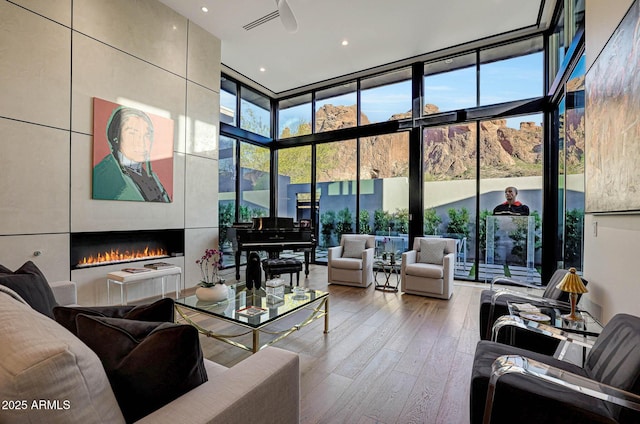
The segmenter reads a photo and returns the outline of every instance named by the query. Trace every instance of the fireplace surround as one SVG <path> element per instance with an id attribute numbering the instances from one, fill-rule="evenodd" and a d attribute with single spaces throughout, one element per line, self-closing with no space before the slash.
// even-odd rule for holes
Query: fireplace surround
<path id="1" fill-rule="evenodd" d="M 134 262 L 171 257 L 184 256 L 184 229 L 163 229 L 158 230 L 113 231 L 101 232 L 84 232 L 71 234 L 70 263 L 71 270 L 90 268 L 100 266 L 116 264 L 124 264 Z"/>

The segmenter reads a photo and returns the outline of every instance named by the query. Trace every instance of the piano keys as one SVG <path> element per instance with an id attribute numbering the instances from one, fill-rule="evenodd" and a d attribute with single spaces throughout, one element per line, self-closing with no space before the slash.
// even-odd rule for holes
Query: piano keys
<path id="1" fill-rule="evenodd" d="M 270 257 L 277 257 L 279 253 L 285 250 L 303 251 L 305 260 L 305 275 L 308 276 L 309 270 L 310 252 L 315 246 L 315 240 L 313 230 L 307 221 L 301 222 L 298 226 L 294 223 L 293 218 L 281 217 L 261 217 L 252 219 L 252 223 L 238 223 L 227 229 L 227 238 L 231 241 L 235 259 L 236 279 L 240 280 L 240 262 L 241 252 L 264 251 L 268 253 Z"/>

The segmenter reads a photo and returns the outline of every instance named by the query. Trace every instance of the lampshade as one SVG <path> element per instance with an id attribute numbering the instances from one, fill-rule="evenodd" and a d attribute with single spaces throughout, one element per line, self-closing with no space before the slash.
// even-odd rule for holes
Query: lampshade
<path id="1" fill-rule="evenodd" d="M 557 288 L 565 292 L 571 293 L 575 293 L 580 294 L 588 292 L 580 277 L 576 273 L 576 269 L 573 267 L 571 267 L 568 272 L 561 281 L 556 287 Z"/>

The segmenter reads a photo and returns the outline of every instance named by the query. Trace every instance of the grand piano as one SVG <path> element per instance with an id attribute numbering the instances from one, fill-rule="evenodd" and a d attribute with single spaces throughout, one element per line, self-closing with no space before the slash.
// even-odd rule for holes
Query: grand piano
<path id="1" fill-rule="evenodd" d="M 308 276 L 309 270 L 310 253 L 316 243 L 310 221 L 303 220 L 298 224 L 294 223 L 293 218 L 283 217 L 261 217 L 252 219 L 252 223 L 236 223 L 227 229 L 227 238 L 231 241 L 235 259 L 236 275 L 236 280 L 240 280 L 240 259 L 242 251 L 248 252 L 255 251 L 266 251 L 270 257 L 277 257 L 279 253 L 285 250 L 304 251 L 305 275 Z"/>

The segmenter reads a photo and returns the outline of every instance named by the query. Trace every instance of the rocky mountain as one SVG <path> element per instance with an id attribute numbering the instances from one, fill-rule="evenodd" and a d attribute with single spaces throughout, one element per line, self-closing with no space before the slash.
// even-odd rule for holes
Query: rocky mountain
<path id="1" fill-rule="evenodd" d="M 543 132 L 540 124 L 532 122 L 523 122 L 518 130 L 508 127 L 505 119 L 481 121 L 480 130 L 480 152 L 482 172 L 483 177 L 540 175 L 542 160 L 542 148 Z M 426 128 L 424 135 L 424 160 L 425 178 L 429 180 L 437 180 L 475 178 L 476 158 L 476 127 L 475 123 Z M 408 133 L 393 134 L 364 138 L 361 143 L 361 172 L 373 178 L 383 178 L 408 175 L 409 138 Z M 356 108 L 330 105 L 325 105 L 316 114 L 316 131 L 327 131 L 356 126 Z M 350 177 L 353 171 L 344 172 L 354 160 L 353 145 L 339 143 L 332 144 L 334 162 L 331 167 L 333 171 L 323 177 L 336 180 Z M 427 104 L 424 110 L 425 114 L 439 113 L 437 105 Z M 409 113 L 393 115 L 390 119 L 401 119 L 411 117 Z M 361 118 L 361 123 L 369 123 L 368 118 L 364 114 Z"/>
<path id="2" fill-rule="evenodd" d="M 480 121 L 479 141 L 481 174 L 482 178 L 493 178 L 540 175 L 543 158 L 543 129 L 540 122 L 522 122 L 518 129 L 509 127 L 506 119 Z M 477 130 L 474 122 L 425 128 L 423 138 L 425 180 L 471 179 L 476 177 Z M 362 178 L 408 177 L 409 132 L 362 138 L 360 145 L 360 165 Z M 354 179 L 357 156 L 354 139 L 334 143 L 322 144 L 318 147 L 318 181 L 337 181 Z M 565 122 L 565 135 L 566 163 L 570 173 L 584 173 L 584 109 L 567 110 Z M 323 132 L 356 126 L 356 106 L 338 106 L 327 104 L 320 108 L 316 115 L 316 132 Z M 424 115 L 439 113 L 439 108 L 431 103 L 424 106 Z M 392 115 L 389 120 L 405 119 L 410 117 L 410 112 Z M 364 113 L 361 117 L 361 124 L 371 123 Z M 289 175 L 286 170 L 280 169 L 284 174 Z"/>

